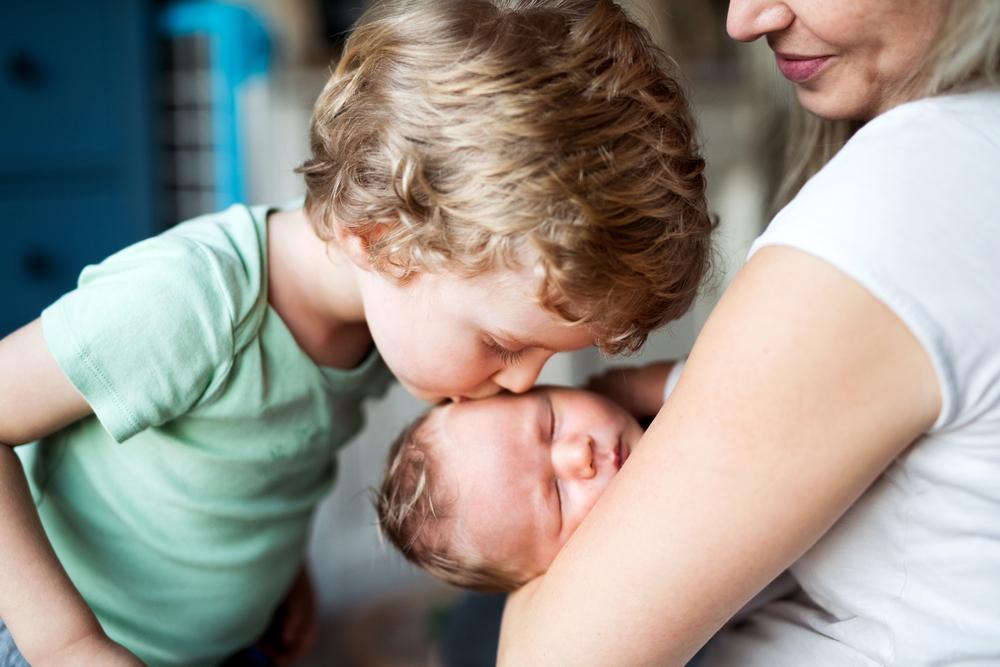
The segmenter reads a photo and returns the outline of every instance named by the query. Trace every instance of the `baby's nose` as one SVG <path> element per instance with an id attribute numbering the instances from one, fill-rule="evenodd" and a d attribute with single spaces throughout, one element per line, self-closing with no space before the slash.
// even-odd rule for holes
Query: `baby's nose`
<path id="1" fill-rule="evenodd" d="M 593 451 L 594 445 L 593 438 L 588 435 L 580 434 L 569 434 L 556 440 L 552 446 L 552 455 L 553 465 L 557 476 L 566 479 L 592 479 L 596 474 Z"/>

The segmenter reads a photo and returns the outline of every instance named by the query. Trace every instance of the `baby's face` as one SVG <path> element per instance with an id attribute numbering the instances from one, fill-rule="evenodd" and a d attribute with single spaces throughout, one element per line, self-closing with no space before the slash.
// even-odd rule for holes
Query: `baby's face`
<path id="1" fill-rule="evenodd" d="M 494 562 L 513 564 L 528 577 L 543 573 L 617 473 L 644 432 L 635 419 L 619 406 L 601 396 L 577 389 L 544 387 L 519 395 L 503 394 L 480 400 L 440 406 L 429 424 L 439 444 L 435 450 L 443 482 L 455 498 L 454 512 L 456 529 L 469 539 L 474 549 Z"/>

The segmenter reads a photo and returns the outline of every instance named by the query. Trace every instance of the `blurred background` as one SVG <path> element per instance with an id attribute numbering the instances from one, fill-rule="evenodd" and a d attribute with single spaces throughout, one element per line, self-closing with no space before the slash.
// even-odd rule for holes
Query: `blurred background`
<path id="1" fill-rule="evenodd" d="M 303 196 L 303 184 L 293 170 L 307 155 L 307 133 L 312 104 L 330 71 L 346 32 L 365 7 L 365 0 L 247 0 L 240 2 L 160 2 L 137 0 L 48 0 L 38 3 L 4 3 L 0 23 L 0 336 L 36 318 L 44 307 L 73 286 L 82 267 L 185 219 L 237 203 L 280 203 Z M 463 597 L 412 569 L 378 540 L 367 489 L 376 483 L 390 441 L 424 406 L 397 387 L 375 406 L 380 416 L 342 453 L 338 484 L 317 515 L 310 554 L 322 618 L 319 645 L 301 665 L 393 666 L 491 664 L 496 629 L 487 621 L 500 608 L 498 599 Z M 707 161 L 710 207 L 720 219 L 715 279 L 690 314 L 652 337 L 640 356 L 612 361 L 588 350 L 551 359 L 541 381 L 576 385 L 607 365 L 685 356 L 709 311 L 766 221 L 780 155 L 788 91 L 777 77 L 769 51 L 762 44 L 736 45 L 725 35 L 725 0 L 622 0 L 683 69 L 699 122 Z"/>

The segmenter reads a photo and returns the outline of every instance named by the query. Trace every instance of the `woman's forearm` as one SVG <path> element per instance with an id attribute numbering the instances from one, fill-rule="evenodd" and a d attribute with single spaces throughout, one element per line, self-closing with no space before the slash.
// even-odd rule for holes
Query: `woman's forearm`
<path id="1" fill-rule="evenodd" d="M 684 379 L 640 442 L 622 470 L 542 578 L 510 600 L 501 633 L 500 664 L 512 667 L 559 664 L 589 667 L 682 665 L 740 608 L 819 539 L 900 452 L 932 424 L 941 407 L 936 375 L 921 345 L 892 312 L 859 285 L 821 260 L 789 248 L 760 250 L 732 284 L 701 333 L 684 371 Z"/>

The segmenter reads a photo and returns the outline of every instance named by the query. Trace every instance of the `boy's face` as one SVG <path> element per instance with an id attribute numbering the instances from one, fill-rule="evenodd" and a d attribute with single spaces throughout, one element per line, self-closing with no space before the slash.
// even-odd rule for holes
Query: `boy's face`
<path id="1" fill-rule="evenodd" d="M 593 334 L 581 326 L 571 327 L 537 303 L 538 279 L 528 270 L 498 269 L 470 278 L 447 273 L 421 273 L 404 285 L 399 285 L 374 271 L 362 271 L 359 280 L 367 324 L 376 345 L 392 372 L 411 393 L 424 400 L 437 402 L 445 398 L 459 400 L 491 396 L 502 390 L 520 393 L 531 387 L 548 358 L 556 352 L 580 349 L 594 343 Z"/>
<path id="2" fill-rule="evenodd" d="M 488 399 L 447 405 L 436 409 L 437 414 L 428 424 L 436 443 L 435 454 L 445 487 L 445 499 L 455 496 L 453 527 L 471 541 L 472 548 L 492 561 L 512 564 L 528 578 L 543 573 L 610 483 L 644 432 L 636 420 L 619 406 L 595 394 L 576 389 L 544 387 L 521 395 L 502 394 Z"/>

